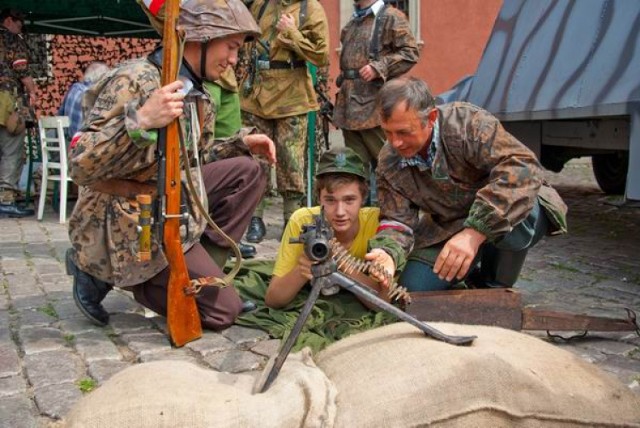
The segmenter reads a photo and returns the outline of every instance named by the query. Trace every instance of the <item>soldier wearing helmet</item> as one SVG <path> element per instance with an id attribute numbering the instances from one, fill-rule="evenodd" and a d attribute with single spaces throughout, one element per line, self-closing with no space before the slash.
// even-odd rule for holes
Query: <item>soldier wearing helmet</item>
<path id="1" fill-rule="evenodd" d="M 226 234 L 238 241 L 246 229 L 253 211 L 265 189 L 265 181 L 253 156 L 258 153 L 275 163 L 274 143 L 266 135 L 250 135 L 245 129 L 229 139 L 214 140 L 215 112 L 208 97 L 203 96 L 202 84 L 206 80 L 214 80 L 237 61 L 238 50 L 246 38 L 258 34 L 255 22 L 241 0 L 188 0 L 182 3 L 178 23 L 185 42 L 179 79 L 161 87 L 162 46 L 147 57 L 125 63 L 109 72 L 88 91 L 84 99 L 85 123 L 71 141 L 70 175 L 82 189 L 69 223 L 69 234 L 72 247 L 67 253 L 67 270 L 74 276 L 73 293 L 77 306 L 90 321 L 103 326 L 109 323 L 109 314 L 101 303 L 113 286 L 133 291 L 136 301 L 165 316 L 167 307 L 166 294 L 169 272 L 161 243 L 152 235 L 152 256 L 150 261 L 139 261 L 137 256 L 139 206 L 130 197 L 132 193 L 146 193 L 156 186 L 158 168 L 156 156 L 157 130 L 179 117 L 186 140 L 192 149 L 196 143 L 202 166 L 192 168 L 199 194 L 204 194 L 210 215 Z M 185 192 L 183 200 L 188 212 L 188 227 L 184 228 L 182 239 L 186 263 L 191 278 L 222 276 L 222 268 L 228 252 L 228 243 L 207 227 L 201 215 L 194 210 L 196 195 Z M 234 288 L 204 287 L 198 296 L 197 303 L 203 327 L 218 330 L 228 327 L 241 311 L 242 303 Z M 162 11 L 154 16 L 156 26 L 163 15 Z"/>

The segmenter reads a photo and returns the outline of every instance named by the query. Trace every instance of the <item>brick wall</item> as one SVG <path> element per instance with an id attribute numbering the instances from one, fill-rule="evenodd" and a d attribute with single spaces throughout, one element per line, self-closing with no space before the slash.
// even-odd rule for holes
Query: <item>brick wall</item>
<path id="1" fill-rule="evenodd" d="M 41 115 L 48 115 L 55 114 L 60 105 L 65 93 L 72 83 L 81 78 L 84 69 L 93 61 L 100 60 L 112 67 L 126 60 L 143 56 L 149 53 L 159 41 L 154 39 L 113 38 L 57 35 L 34 35 L 26 36 L 32 53 L 31 64 L 31 69 L 38 86 L 36 111 Z"/>

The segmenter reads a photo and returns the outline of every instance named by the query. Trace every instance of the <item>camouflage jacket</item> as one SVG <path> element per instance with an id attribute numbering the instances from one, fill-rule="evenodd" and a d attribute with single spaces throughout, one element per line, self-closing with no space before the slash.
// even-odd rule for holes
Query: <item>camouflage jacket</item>
<path id="1" fill-rule="evenodd" d="M 152 237 L 152 257 L 150 262 L 142 262 L 137 259 L 138 234 L 136 229 L 139 213 L 135 200 L 93 190 L 91 186 L 109 179 L 123 179 L 153 183 L 157 182 L 156 139 L 149 132 L 140 134 L 134 113 L 160 85 L 159 61 L 151 55 L 150 59 L 141 59 L 125 63 L 108 73 L 89 90 L 84 100 L 86 120 L 80 137 L 74 141 L 69 160 L 70 176 L 80 187 L 78 200 L 69 221 L 69 236 L 77 255 L 75 261 L 82 270 L 100 279 L 121 287 L 138 284 L 152 277 L 168 265 L 160 244 Z M 204 122 L 199 145 L 202 161 L 207 162 L 217 159 L 250 154 L 247 147 L 239 138 L 213 141 L 215 114 L 209 98 L 201 98 Z M 182 226 L 184 251 L 198 242 L 205 225 L 201 215 L 194 210 L 193 195 L 189 195 L 190 220 L 187 237 Z M 191 78 L 196 88 L 202 92 L 201 84 L 183 66 L 179 74 Z M 197 189 L 202 188 L 196 169 L 192 167 Z M 188 128 L 185 124 L 189 117 L 182 119 L 183 130 Z"/>
<path id="2" fill-rule="evenodd" d="M 387 142 L 380 153 L 377 174 L 378 196 L 381 209 L 381 227 L 377 235 L 370 242 L 371 247 L 384 248 L 389 239 L 401 245 L 407 256 L 413 247 L 421 249 L 443 242 L 465 227 L 473 228 L 486 235 L 489 242 L 493 242 L 510 231 L 529 214 L 537 197 L 554 227 L 549 233 L 566 233 L 566 206 L 556 191 L 545 183 L 542 177 L 542 169 L 534 154 L 505 130 L 497 119 L 487 111 L 467 103 L 456 102 L 438 107 L 438 134 L 431 143 L 436 145 L 432 166 L 403 166 L 403 159 Z"/>
<path id="3" fill-rule="evenodd" d="M 21 35 L 14 34 L 0 24 L 0 125 L 4 126 L 6 120 L 10 113 L 14 111 L 16 106 L 16 95 L 20 96 L 23 92 L 23 88 L 20 79 L 29 76 L 28 61 L 28 51 L 27 46 Z"/>
<path id="4" fill-rule="evenodd" d="M 301 1 L 296 0 L 256 0 L 250 8 L 256 20 L 265 1 L 270 1 L 258 23 L 262 33 L 261 40 L 269 45 L 269 52 L 265 53 L 263 47 L 255 41 L 251 47 L 244 46 L 251 51 L 256 48 L 257 56 L 272 62 L 309 62 L 317 66 L 322 66 L 328 63 L 329 46 L 328 25 L 324 10 L 317 0 L 307 0 L 307 12 L 305 20 L 300 24 Z M 256 69 L 253 58 L 248 66 L 252 69 L 243 75 L 240 83 L 241 105 L 242 110 L 263 118 L 274 119 L 304 114 L 319 109 L 311 77 L 305 66 L 289 69 Z M 285 13 L 294 17 L 296 27 L 279 33 L 276 26 L 280 16 Z"/>
<path id="5" fill-rule="evenodd" d="M 340 59 L 341 74 L 353 73 L 369 63 L 380 74 L 380 78 L 370 82 L 366 82 L 359 78 L 340 78 L 342 81 L 336 100 L 333 116 L 334 125 L 339 128 L 352 130 L 369 129 L 379 126 L 380 122 L 376 109 L 376 97 L 379 89 L 384 82 L 408 72 L 418 61 L 419 51 L 408 21 L 402 11 L 388 5 L 384 10 L 378 12 L 380 21 L 380 37 L 378 58 L 370 58 L 371 39 L 375 20 L 374 15 L 369 15 L 361 19 L 353 18 L 343 29 L 340 37 L 342 48 Z"/>

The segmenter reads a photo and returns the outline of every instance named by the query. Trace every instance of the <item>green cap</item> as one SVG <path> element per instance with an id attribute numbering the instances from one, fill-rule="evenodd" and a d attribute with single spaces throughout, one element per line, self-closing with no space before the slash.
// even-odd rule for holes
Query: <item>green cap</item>
<path id="1" fill-rule="evenodd" d="M 342 147 L 338 148 L 333 148 L 330 150 L 323 153 L 319 160 L 318 169 L 316 173 L 316 177 L 324 174 L 333 173 L 344 173 L 353 174 L 363 178 L 366 180 L 367 178 L 363 161 L 357 153 L 349 148 Z"/>

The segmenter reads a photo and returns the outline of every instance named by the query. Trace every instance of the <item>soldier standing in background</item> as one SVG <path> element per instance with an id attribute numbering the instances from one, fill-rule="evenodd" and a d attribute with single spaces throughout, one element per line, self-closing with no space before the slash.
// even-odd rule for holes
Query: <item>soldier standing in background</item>
<path id="1" fill-rule="evenodd" d="M 417 63 L 419 55 L 417 44 L 404 13 L 393 7 L 385 4 L 383 0 L 355 0 L 355 11 L 352 18 L 342 30 L 340 39 L 342 47 L 340 59 L 340 74 L 336 82 L 339 88 L 333 113 L 333 124 L 342 130 L 346 146 L 354 150 L 361 158 L 369 170 L 369 164 L 374 170 L 377 160 L 378 154 L 385 141 L 376 107 L 376 96 L 383 83 L 407 72 Z"/>
<path id="2" fill-rule="evenodd" d="M 0 164 L 0 217 L 26 217 L 34 214 L 34 210 L 19 207 L 16 203 L 17 188 L 25 158 L 24 141 L 26 135 L 24 110 L 28 108 L 23 102 L 23 95 L 27 95 L 31 105 L 35 104 L 35 83 L 29 75 L 28 64 L 28 51 L 26 43 L 21 36 L 25 15 L 21 12 L 14 9 L 5 9 L 0 12 Z"/>
<path id="3" fill-rule="evenodd" d="M 241 104 L 244 126 L 253 126 L 270 137 L 276 144 L 277 159 L 276 174 L 278 191 L 283 199 L 283 213 L 285 225 L 293 212 L 300 207 L 304 189 L 303 169 L 307 137 L 307 113 L 319 109 L 311 77 L 307 69 L 307 61 L 319 67 L 327 64 L 329 51 L 328 26 L 325 12 L 317 0 L 257 0 L 251 4 L 251 11 L 261 30 L 261 38 L 249 48 L 250 59 L 249 70 L 245 73 L 240 84 Z M 263 219 L 264 199 L 253 215 L 246 237 L 247 241 L 255 243 L 261 242 L 267 232 Z M 269 169 L 265 166 L 264 173 L 269 176 Z"/>

